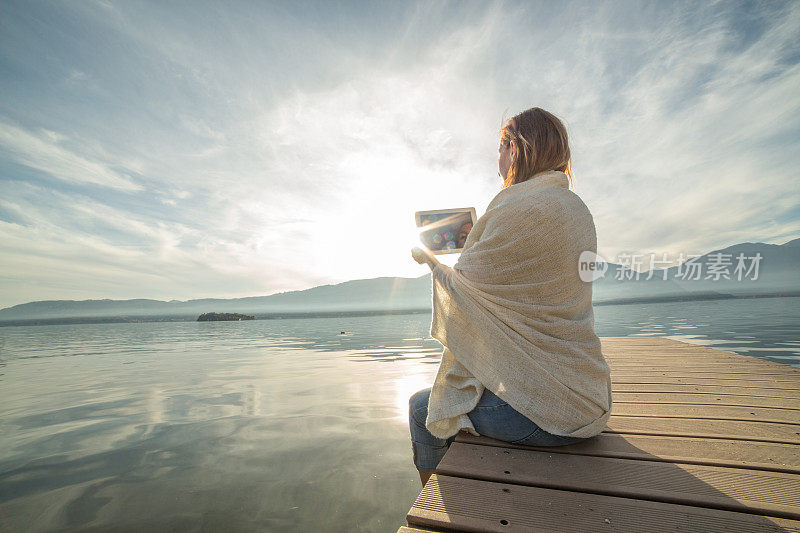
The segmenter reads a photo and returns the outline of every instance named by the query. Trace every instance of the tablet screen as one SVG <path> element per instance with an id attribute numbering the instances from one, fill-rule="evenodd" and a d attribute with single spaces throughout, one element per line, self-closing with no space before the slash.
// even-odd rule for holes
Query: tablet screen
<path id="1" fill-rule="evenodd" d="M 467 237 L 476 220 L 476 212 L 474 208 L 455 208 L 429 211 L 419 211 L 415 213 L 416 224 L 420 230 L 420 241 L 435 254 L 458 253 L 462 251 Z"/>

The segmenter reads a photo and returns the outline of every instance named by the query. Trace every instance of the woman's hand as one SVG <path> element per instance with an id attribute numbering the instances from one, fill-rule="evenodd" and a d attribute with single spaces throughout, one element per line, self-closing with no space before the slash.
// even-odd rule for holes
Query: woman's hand
<path id="1" fill-rule="evenodd" d="M 416 247 L 411 250 L 413 259 L 420 264 L 424 264 L 427 263 L 432 270 L 439 262 L 435 257 L 430 250 L 429 250 Z"/>

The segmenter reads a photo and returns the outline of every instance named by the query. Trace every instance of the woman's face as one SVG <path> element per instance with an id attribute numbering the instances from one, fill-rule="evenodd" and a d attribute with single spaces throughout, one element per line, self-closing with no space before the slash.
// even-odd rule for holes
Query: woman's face
<path id="1" fill-rule="evenodd" d="M 498 150 L 499 154 L 498 166 L 499 170 L 499 174 L 502 180 L 505 181 L 512 161 L 513 154 L 515 151 L 515 145 L 512 140 L 507 147 L 501 142 Z"/>
<path id="2" fill-rule="evenodd" d="M 459 231 L 457 238 L 457 248 L 463 248 L 468 235 L 472 228 L 472 222 L 468 222 L 463 224 Z"/>

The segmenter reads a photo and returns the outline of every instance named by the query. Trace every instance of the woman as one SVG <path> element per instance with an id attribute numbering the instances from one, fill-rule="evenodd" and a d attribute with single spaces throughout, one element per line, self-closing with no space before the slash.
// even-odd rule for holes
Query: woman
<path id="1" fill-rule="evenodd" d="M 467 238 L 472 228 L 472 222 L 467 222 L 461 226 L 456 239 L 457 243 L 457 248 L 462 248 L 465 244 Z"/>
<path id="2" fill-rule="evenodd" d="M 442 360 L 433 386 L 413 394 L 409 403 L 409 421 L 414 461 L 424 485 L 460 430 L 509 442 L 540 446 L 563 446 L 592 437 L 603 430 L 612 408 L 610 372 L 594 329 L 591 283 L 580 280 L 578 261 L 582 251 L 596 252 L 596 233 L 592 217 L 582 200 L 569 189 L 572 180 L 570 153 L 566 129 L 557 117 L 539 108 L 532 108 L 510 119 L 501 130 L 498 168 L 503 187 L 468 234 L 461 256 L 453 268 L 440 264 L 430 251 L 415 248 L 411 254 L 418 263 L 427 263 L 432 270 L 433 308 L 431 335 L 443 344 Z"/>

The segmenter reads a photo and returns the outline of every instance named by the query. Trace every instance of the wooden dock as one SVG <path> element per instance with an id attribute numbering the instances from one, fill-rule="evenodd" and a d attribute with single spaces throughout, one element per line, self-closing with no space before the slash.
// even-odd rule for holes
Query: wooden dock
<path id="1" fill-rule="evenodd" d="M 519 446 L 461 431 L 410 510 L 400 533 L 440 531 L 505 532 L 537 531 L 602 532 L 721 531 L 727 532 L 800 531 L 800 368 L 660 337 L 603 337 L 603 352 L 612 370 L 613 408 L 607 427 L 600 435 L 581 443 L 560 447 Z"/>

